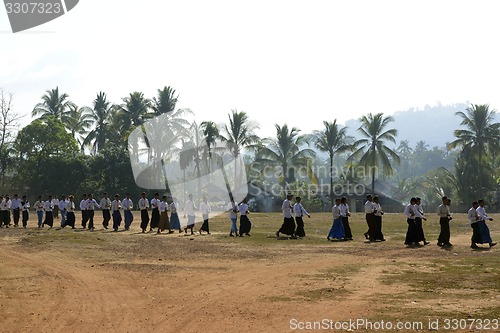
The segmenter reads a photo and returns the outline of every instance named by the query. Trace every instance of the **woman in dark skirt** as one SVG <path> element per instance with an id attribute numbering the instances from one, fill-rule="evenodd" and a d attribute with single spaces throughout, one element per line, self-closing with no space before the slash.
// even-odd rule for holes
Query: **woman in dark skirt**
<path id="1" fill-rule="evenodd" d="M 280 229 L 275 233 L 278 238 L 280 233 L 292 236 L 292 238 L 295 237 L 295 221 L 292 216 L 292 206 L 290 200 L 294 197 L 290 194 L 288 194 L 282 205 L 283 219 L 283 223 Z"/>
<path id="2" fill-rule="evenodd" d="M 251 223 L 247 215 L 249 214 L 248 207 L 247 202 L 246 204 L 246 199 L 245 199 L 239 204 L 238 209 L 240 213 L 240 224 L 239 233 L 240 237 L 244 237 L 242 236 L 245 235 L 250 236 L 251 224 Z"/>
<path id="3" fill-rule="evenodd" d="M 160 219 L 160 213 L 158 208 L 159 204 L 161 201 L 159 197 L 159 193 L 157 191 L 154 195 L 154 197 L 151 201 L 151 206 L 152 212 L 150 226 L 150 230 L 155 229 L 159 227 Z"/>
<path id="4" fill-rule="evenodd" d="M 202 213 L 203 221 L 204 221 L 199 231 L 200 235 L 204 230 L 208 234 L 210 234 L 209 227 L 209 213 L 211 212 L 211 208 L 207 200 L 208 200 L 206 196 L 203 196 L 203 201 L 200 205 L 200 210 Z"/>
<path id="5" fill-rule="evenodd" d="M 63 228 L 67 226 L 71 226 L 73 230 L 75 227 L 75 217 L 74 208 L 75 210 L 74 196 L 70 194 L 69 199 L 70 200 L 69 203 L 65 206 L 66 212 L 66 222 Z"/>
<path id="6" fill-rule="evenodd" d="M 295 215 L 295 219 L 297 226 L 295 233 L 297 237 L 305 237 L 305 232 L 304 227 L 303 216 L 306 215 L 310 218 L 310 215 L 301 204 L 301 197 L 297 196 L 296 198 L 296 202 L 293 207 L 293 210 Z"/>
<path id="7" fill-rule="evenodd" d="M 170 205 L 170 209 L 171 213 L 170 218 L 170 229 L 173 230 L 178 230 L 180 234 L 182 231 L 178 214 L 178 209 L 179 205 L 175 197 L 174 196 L 173 201 Z"/>

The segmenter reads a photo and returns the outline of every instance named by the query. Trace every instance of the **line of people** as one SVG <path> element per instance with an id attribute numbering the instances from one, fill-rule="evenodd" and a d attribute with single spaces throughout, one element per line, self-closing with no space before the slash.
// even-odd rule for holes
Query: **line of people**
<path id="1" fill-rule="evenodd" d="M 188 194 L 188 199 L 184 206 L 184 217 L 187 221 L 187 225 L 182 229 L 179 214 L 180 205 L 174 196 L 169 204 L 166 194 L 160 199 L 159 193 L 155 193 L 153 198 L 149 201 L 143 191 L 137 205 L 141 218 L 140 228 L 145 234 L 149 226 L 149 232 L 155 231 L 159 234 L 168 230 L 168 233 L 174 233 L 176 229 L 181 233 L 183 229 L 187 236 L 189 231 L 193 236 L 197 210 L 202 214 L 203 222 L 198 232 L 210 234 L 209 221 L 209 215 L 212 211 L 206 195 L 200 205 L 199 210 L 195 205 L 192 194 Z M 134 204 L 128 192 L 122 201 L 120 195 L 116 193 L 113 202 L 105 191 L 99 203 L 94 199 L 93 194 L 83 194 L 79 207 L 81 214 L 81 229 L 95 230 L 94 220 L 96 208 L 102 211 L 103 225 L 104 229 L 108 229 L 112 219 L 112 229 L 117 232 L 124 221 L 124 230 L 129 230 L 134 219 L 133 212 Z M 67 196 L 63 195 L 60 200 L 49 195 L 45 201 L 40 195 L 32 207 L 36 211 L 38 228 L 43 228 L 47 225 L 50 230 L 54 225 L 54 219 L 59 217 L 58 212 L 61 212 L 61 228 L 70 227 L 76 229 L 76 218 L 75 214 L 76 206 L 74 195 Z M 11 222 L 11 210 L 14 217 L 14 227 L 18 227 L 22 211 L 22 226 L 26 229 L 29 218 L 30 203 L 24 195 L 21 200 L 16 193 L 12 201 L 8 195 L 4 197 L 0 195 L 0 227 L 10 228 Z M 231 222 L 230 236 L 250 236 L 251 223 L 248 217 L 249 208 L 245 198 L 241 203 L 230 202 L 227 208 Z M 240 222 L 239 233 L 237 226 L 238 212 L 240 216 Z"/>
<path id="2" fill-rule="evenodd" d="M 101 209 L 104 229 L 108 229 L 111 219 L 114 232 L 118 230 L 124 220 L 124 230 L 129 230 L 134 218 L 132 212 L 134 205 L 129 192 L 122 201 L 117 193 L 112 202 L 106 191 L 98 204 L 92 194 L 84 194 L 79 206 L 82 215 L 81 228 L 95 230 L 94 217 L 96 209 Z M 143 191 L 137 205 L 140 211 L 141 221 L 140 228 L 144 234 L 148 230 L 152 233 L 156 228 L 158 235 L 167 230 L 172 234 L 175 230 L 182 231 L 179 215 L 179 204 L 174 196 L 170 204 L 166 195 L 160 199 L 159 193 L 154 193 L 154 198 L 149 201 Z M 75 199 L 73 195 L 66 197 L 64 194 L 60 200 L 49 195 L 45 201 L 39 196 L 33 207 L 36 212 L 38 220 L 38 228 L 43 228 L 46 224 L 50 229 L 61 211 L 61 228 L 70 227 L 75 229 Z M 311 217 L 301 202 L 301 197 L 297 196 L 293 205 L 292 202 L 293 194 L 288 194 L 282 205 L 283 223 L 276 233 L 277 238 L 281 234 L 296 238 L 306 237 L 303 219 L 304 215 Z M 21 199 L 16 193 L 11 201 L 10 195 L 0 196 L 0 227 L 9 227 L 12 213 L 15 227 L 19 227 L 19 221 L 22 216 L 22 227 L 27 228 L 31 206 L 25 195 Z M 414 196 L 404 210 L 408 226 L 405 241 L 407 246 L 425 245 L 429 244 L 425 237 L 422 221 L 427 221 L 419 198 Z M 492 241 L 486 221 L 494 220 L 486 214 L 484 200 L 474 201 L 468 212 L 468 219 L 473 232 L 471 239 L 471 248 L 478 248 L 477 244 L 488 244 L 492 247 L 498 244 Z M 328 240 L 352 241 L 353 237 L 349 223 L 350 212 L 346 197 L 335 199 L 335 204 L 332 209 L 333 223 L 327 236 Z M 364 205 L 365 216 L 368 228 L 364 235 L 369 242 L 380 242 L 385 241 L 382 231 L 382 220 L 383 212 L 378 196 L 367 195 L 367 200 Z M 233 199 L 226 208 L 231 222 L 230 236 L 250 236 L 251 223 L 248 217 L 249 213 L 248 205 L 246 199 L 237 205 Z M 209 219 L 211 208 L 205 195 L 198 210 L 190 193 L 184 207 L 184 218 L 187 218 L 187 224 L 184 228 L 184 233 L 193 235 L 196 218 L 196 211 L 201 211 L 203 222 L 198 232 L 210 234 Z M 444 196 L 436 212 L 439 217 L 440 229 L 437 245 L 443 247 L 451 247 L 450 238 L 450 222 L 452 218 L 450 211 L 451 200 Z M 239 231 L 237 225 L 238 213 L 240 217 Z"/>

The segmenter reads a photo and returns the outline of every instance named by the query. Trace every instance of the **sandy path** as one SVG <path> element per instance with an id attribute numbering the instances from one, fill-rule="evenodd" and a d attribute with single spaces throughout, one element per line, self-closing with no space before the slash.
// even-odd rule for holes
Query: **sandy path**
<path id="1" fill-rule="evenodd" d="M 132 262 L 122 266 L 120 262 L 109 264 L 93 265 L 86 261 L 46 252 L 13 254 L 12 249 L 5 245 L 1 248 L 0 267 L 3 277 L 0 283 L 0 309 L 3 315 L 1 332 L 43 332 L 157 332 L 198 332 L 205 331 L 234 332 L 236 327 L 239 332 L 262 330 L 288 331 L 290 319 L 311 320 L 351 318 L 360 313 L 369 314 L 369 296 L 376 292 L 384 292 L 377 280 L 380 270 L 373 266 L 355 273 L 352 280 L 340 281 L 323 278 L 325 261 L 341 263 L 348 259 L 354 264 L 359 263 L 359 258 L 347 255 L 340 261 L 338 255 L 320 255 L 309 256 L 299 264 L 281 262 L 272 260 L 248 261 L 212 260 L 200 262 L 189 261 L 166 265 L 156 262 Z M 304 300 L 301 293 L 310 289 L 336 288 L 344 284 L 353 290 L 348 299 L 341 295 L 335 297 L 335 292 L 316 301 Z M 147 273 L 129 269 L 131 265 L 148 265 Z M 150 269 L 156 265 L 160 268 L 156 274 Z M 293 297 L 285 302 L 279 301 L 281 297 Z"/>

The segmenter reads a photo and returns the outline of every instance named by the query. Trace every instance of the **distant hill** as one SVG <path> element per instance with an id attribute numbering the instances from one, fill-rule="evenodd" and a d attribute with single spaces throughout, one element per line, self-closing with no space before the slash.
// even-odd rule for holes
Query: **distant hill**
<path id="1" fill-rule="evenodd" d="M 398 129 L 397 146 L 401 140 L 408 140 L 413 148 L 418 141 L 422 140 L 426 142 L 430 148 L 437 146 L 442 148 L 448 142 L 452 142 L 455 138 L 453 134 L 454 130 L 460 128 L 461 118 L 454 114 L 458 111 L 464 111 L 469 104 L 459 103 L 460 104 L 446 105 L 426 106 L 423 110 L 413 108 L 409 110 L 396 112 L 393 116 L 395 121 L 390 124 L 390 128 L 394 128 Z M 357 138 L 359 137 L 357 130 L 360 125 L 358 119 L 353 119 L 346 122 L 346 126 L 348 126 L 348 134 Z M 500 121 L 500 116 L 497 112 L 496 121 Z"/>

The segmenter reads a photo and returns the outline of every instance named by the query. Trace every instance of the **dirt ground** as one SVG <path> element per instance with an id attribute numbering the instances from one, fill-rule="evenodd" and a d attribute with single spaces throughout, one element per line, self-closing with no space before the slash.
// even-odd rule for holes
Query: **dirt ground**
<path id="1" fill-rule="evenodd" d="M 353 226 L 354 242 L 329 242 L 325 239 L 330 214 L 316 214 L 306 225 L 307 238 L 296 240 L 276 239 L 272 232 L 279 227 L 280 214 L 254 214 L 252 237 L 229 238 L 227 217 L 218 217 L 212 220 L 212 235 L 185 236 L 178 233 L 168 235 L 140 234 L 137 219 L 131 231 L 114 232 L 107 230 L 36 229 L 33 219 L 27 229 L 16 228 L 0 229 L 0 332 L 283 332 L 302 331 L 290 321 L 310 322 L 323 320 L 344 321 L 366 318 L 373 320 L 422 320 L 424 329 L 391 330 L 404 332 L 427 331 L 427 321 L 436 318 L 443 320 L 449 317 L 500 318 L 500 307 L 498 254 L 500 247 L 473 252 L 469 247 L 470 231 L 462 225 L 452 229 L 453 249 L 440 249 L 435 243 L 436 226 L 428 227 L 432 244 L 419 248 L 408 248 L 403 245 L 404 227 L 401 216 L 387 217 L 386 242 L 367 244 L 360 238 L 367 224 L 357 223 Z M 455 271 L 449 271 L 450 267 L 470 267 L 479 261 L 485 265 L 471 273 L 471 277 L 481 279 L 483 273 L 489 288 L 476 288 L 474 283 L 458 288 L 434 285 L 433 279 L 449 278 L 452 284 Z M 420 273 L 413 282 L 429 283 L 429 288 L 421 288 L 404 279 L 413 271 Z M 498 240 L 500 233 L 492 227 L 492 236 Z M 355 331 L 373 331 L 359 326 Z M 463 282 L 468 275 L 461 275 L 456 277 Z"/>

